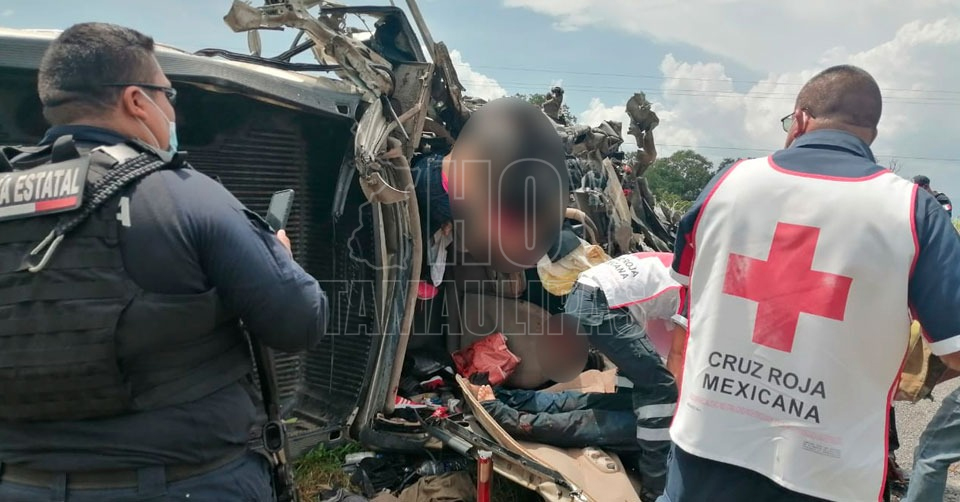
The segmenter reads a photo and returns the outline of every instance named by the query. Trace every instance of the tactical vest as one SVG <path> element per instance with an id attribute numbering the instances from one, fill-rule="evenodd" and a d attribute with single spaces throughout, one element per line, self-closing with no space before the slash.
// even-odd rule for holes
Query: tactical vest
<path id="1" fill-rule="evenodd" d="M 182 160 L 164 161 L 156 153 L 138 142 L 97 148 L 81 154 L 68 136 L 47 147 L 6 149 L 21 153 L 10 162 L 0 154 L 0 410 L 0 419 L 7 422 L 96 419 L 195 401 L 244 377 L 250 370 L 249 350 L 236 316 L 226 312 L 215 289 L 198 294 L 158 295 L 139 288 L 127 274 L 121 250 L 123 223 L 129 221 L 128 193 L 139 180 L 161 169 L 190 169 Z"/>

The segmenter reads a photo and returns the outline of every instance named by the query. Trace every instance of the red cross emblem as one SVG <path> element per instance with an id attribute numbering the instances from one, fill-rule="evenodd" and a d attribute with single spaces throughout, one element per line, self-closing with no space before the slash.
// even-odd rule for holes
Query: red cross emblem
<path id="1" fill-rule="evenodd" d="M 804 313 L 841 321 L 843 320 L 852 278 L 813 270 L 812 263 L 819 235 L 819 228 L 778 222 L 768 256 L 766 261 L 731 253 L 729 257 L 723 289 L 723 293 L 757 302 L 758 307 L 752 341 L 758 344 L 791 353 L 800 314 Z"/>

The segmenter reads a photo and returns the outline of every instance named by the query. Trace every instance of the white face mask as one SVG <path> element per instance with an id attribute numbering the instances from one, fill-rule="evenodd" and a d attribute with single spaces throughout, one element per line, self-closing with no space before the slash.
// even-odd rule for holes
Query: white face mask
<path id="1" fill-rule="evenodd" d="M 168 123 L 169 145 L 166 151 L 172 154 L 177 153 L 178 141 L 175 121 L 169 119 L 160 107 L 156 104 L 154 100 L 145 93 L 143 93 L 144 97 L 155 107 L 160 111 Z M 153 139 L 158 148 L 159 148 L 160 143 L 158 139 L 150 130 L 142 120 L 138 119 L 138 121 L 146 130 Z"/>

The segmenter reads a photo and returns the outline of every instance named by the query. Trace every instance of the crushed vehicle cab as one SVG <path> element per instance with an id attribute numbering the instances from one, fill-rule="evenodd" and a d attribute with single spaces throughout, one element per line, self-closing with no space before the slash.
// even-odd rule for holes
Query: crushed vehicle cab
<path id="1" fill-rule="evenodd" d="M 352 439 L 377 450 L 416 451 L 446 445 L 466 454 L 482 445 L 495 451 L 495 470 L 553 500 L 603 500 L 605 476 L 615 474 L 631 490 L 622 466 L 601 451 L 547 452 L 551 447 L 517 443 L 486 416 L 468 423 L 429 425 L 395 417 L 403 371 L 412 365 L 414 322 L 424 243 L 410 163 L 417 153 L 452 143 L 472 111 L 484 103 L 465 96 L 444 43 L 433 42 L 415 2 L 407 1 L 414 22 L 397 6 L 343 7 L 312 0 L 268 0 L 260 7 L 236 0 L 223 20 L 232 31 L 249 33 L 251 55 L 210 48 L 191 53 L 160 44 L 156 53 L 162 68 L 179 92 L 176 108 L 180 149 L 193 167 L 219 181 L 253 211 L 264 214 L 274 191 L 293 188 L 297 193 L 287 227 L 296 260 L 321 283 L 332 305 L 328 334 L 316 348 L 304 354 L 273 353 L 278 391 L 294 457 L 320 444 L 332 446 Z M 569 225 L 581 239 L 586 261 L 604 254 L 586 245 L 600 244 L 610 255 L 642 249 L 662 251 L 678 215 L 649 201 L 633 212 L 619 187 L 615 167 L 606 155 L 620 145 L 619 126 L 557 129 L 570 145 L 568 166 L 576 175 L 567 216 Z M 58 31 L 0 29 L 0 145 L 36 143 L 47 128 L 36 91 L 37 70 L 45 49 Z M 296 35 L 291 49 L 274 56 L 262 56 L 257 30 L 283 28 Z M 593 170 L 611 182 L 603 189 L 587 186 L 585 172 Z M 462 397 L 474 414 L 485 415 L 472 394 Z M 450 351 L 463 348 L 457 333 L 445 334 Z M 361 17 L 372 20 L 372 32 L 350 24 Z M 310 63 L 293 61 L 307 53 L 314 57 Z M 593 369 L 609 370 L 599 362 Z"/>

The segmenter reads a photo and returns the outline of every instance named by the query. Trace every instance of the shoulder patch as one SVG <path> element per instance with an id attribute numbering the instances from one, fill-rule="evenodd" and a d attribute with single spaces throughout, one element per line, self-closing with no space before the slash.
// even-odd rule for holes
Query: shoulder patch
<path id="1" fill-rule="evenodd" d="M 0 174 L 0 221 L 24 218 L 74 210 L 81 207 L 89 164 L 88 158 L 82 158 L 64 162 L 46 165 L 26 170 Z"/>

